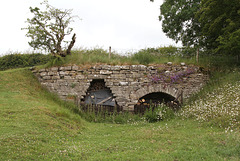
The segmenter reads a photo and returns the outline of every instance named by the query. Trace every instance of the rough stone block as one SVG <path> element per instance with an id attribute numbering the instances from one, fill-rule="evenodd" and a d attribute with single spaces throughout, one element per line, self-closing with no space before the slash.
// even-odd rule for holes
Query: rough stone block
<path id="1" fill-rule="evenodd" d="M 135 100 L 131 100 L 130 104 L 131 103 L 135 105 L 136 104 L 137 104 L 139 98 Z"/>
<path id="2" fill-rule="evenodd" d="M 49 70 L 48 75 L 51 76 L 55 75 L 55 72 L 50 71 Z"/>
<path id="3" fill-rule="evenodd" d="M 92 75 L 88 75 L 87 78 L 90 79 L 105 79 L 106 77 L 106 75 L 103 75 L 96 74 Z"/>
<path id="4" fill-rule="evenodd" d="M 126 74 L 126 78 L 133 78 L 133 75 L 131 74 Z"/>
<path id="5" fill-rule="evenodd" d="M 100 74 L 104 75 L 108 75 L 112 74 L 112 71 L 106 70 L 102 70 L 101 69 Z"/>
<path id="6" fill-rule="evenodd" d="M 78 71 L 79 67 L 75 65 L 73 67 L 72 65 L 72 70 L 77 71 Z"/>
<path id="7" fill-rule="evenodd" d="M 116 100 L 119 102 L 125 102 L 126 105 L 126 102 L 131 101 L 124 97 L 118 97 Z"/>
<path id="8" fill-rule="evenodd" d="M 50 80 L 51 78 L 51 76 L 43 76 L 43 80 Z"/>
<path id="9" fill-rule="evenodd" d="M 108 81 L 104 84 L 107 86 L 113 86 L 113 82 Z"/>
<path id="10" fill-rule="evenodd" d="M 64 80 L 65 79 L 69 80 L 74 79 L 73 77 L 69 76 L 64 76 Z"/>
<path id="11" fill-rule="evenodd" d="M 64 76 L 66 73 L 64 71 L 60 71 L 59 74 Z"/>
<path id="12" fill-rule="evenodd" d="M 119 65 L 115 66 L 111 66 L 111 70 L 112 70 L 115 71 L 113 70 L 117 71 L 121 70 L 121 66 L 117 66 Z"/>
<path id="13" fill-rule="evenodd" d="M 56 72 L 56 70 L 57 72 L 59 68 L 57 67 L 54 67 L 50 68 L 50 71 Z"/>
<path id="14" fill-rule="evenodd" d="M 147 69 L 148 68 L 144 65 L 140 65 L 139 64 L 138 69 L 142 71 Z"/>
<path id="15" fill-rule="evenodd" d="M 135 100 L 138 99 L 137 95 L 132 93 L 131 95 L 130 93 L 130 98 L 131 100 Z"/>
<path id="16" fill-rule="evenodd" d="M 138 65 L 131 65 L 130 68 L 130 70 L 138 70 Z"/>
<path id="17" fill-rule="evenodd" d="M 133 82 L 135 80 L 132 78 L 130 78 L 126 76 L 126 79 L 124 79 L 128 82 Z"/>
<path id="18" fill-rule="evenodd" d="M 122 70 L 118 72 L 121 74 L 129 74 L 131 72 L 128 70 Z"/>
<path id="19" fill-rule="evenodd" d="M 103 65 L 102 68 L 104 70 L 110 70 L 111 68 L 111 66 L 109 65 Z"/>
<path id="20" fill-rule="evenodd" d="M 187 65 L 183 62 L 179 64 L 182 66 L 183 66 Z"/>
<path id="21" fill-rule="evenodd" d="M 65 69 L 63 70 L 67 71 L 71 71 L 72 70 L 72 66 L 67 66 L 63 68 Z"/>
<path id="22" fill-rule="evenodd" d="M 112 77 L 114 79 L 118 79 L 122 78 L 123 75 L 119 74 L 113 74 Z"/>
<path id="23" fill-rule="evenodd" d="M 122 86 L 126 86 L 130 83 L 128 82 L 119 82 L 119 85 Z"/>
<path id="24" fill-rule="evenodd" d="M 112 71 L 113 74 L 119 74 L 121 72 L 119 71 Z"/>
<path id="25" fill-rule="evenodd" d="M 42 77 L 47 76 L 49 74 L 46 72 L 41 72 L 40 75 Z"/>
<path id="26" fill-rule="evenodd" d="M 71 76 L 76 76 L 77 72 L 76 74 L 76 71 L 70 71 L 69 74 Z"/>
<path id="27" fill-rule="evenodd" d="M 41 69 L 40 68 L 39 73 L 44 72 L 46 72 L 46 69 Z"/>
<path id="28" fill-rule="evenodd" d="M 130 66 L 129 65 L 126 65 L 122 66 L 122 69 L 125 70 L 129 70 L 130 68 Z"/>
<path id="29" fill-rule="evenodd" d="M 119 82 L 113 82 L 114 87 L 115 86 L 119 86 Z"/>
<path id="30" fill-rule="evenodd" d="M 76 79 L 81 79 L 79 80 L 85 79 L 85 76 L 83 75 L 76 75 Z"/>
<path id="31" fill-rule="evenodd" d="M 148 71 L 155 70 L 157 69 L 153 66 L 151 66 L 147 67 L 147 69 Z"/>
<path id="32" fill-rule="evenodd" d="M 182 70 L 187 71 L 188 67 L 184 66 L 183 65 Z"/>
<path id="33" fill-rule="evenodd" d="M 52 76 L 52 79 L 55 80 L 61 79 L 60 78 L 60 76 Z"/>
<path id="34" fill-rule="evenodd" d="M 65 67 L 60 67 L 59 70 L 62 71 L 63 71 Z"/>

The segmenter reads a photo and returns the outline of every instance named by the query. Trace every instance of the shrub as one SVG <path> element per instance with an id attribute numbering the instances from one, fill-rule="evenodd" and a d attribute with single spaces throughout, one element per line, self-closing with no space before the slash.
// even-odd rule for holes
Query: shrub
<path id="1" fill-rule="evenodd" d="M 146 65 L 154 62 L 154 55 L 147 50 L 140 50 L 139 52 L 134 54 L 131 59 L 134 61 L 136 61 L 140 63 L 140 64 L 144 64 Z"/>
<path id="2" fill-rule="evenodd" d="M 180 49 L 181 48 L 176 47 L 169 45 L 171 46 L 166 47 L 162 47 L 158 48 L 158 51 L 160 55 L 165 56 L 178 56 L 182 55 Z"/>
<path id="3" fill-rule="evenodd" d="M 191 57 L 195 56 L 196 52 L 197 49 L 192 47 L 182 47 L 181 50 L 181 52 L 183 56 L 189 58 L 187 57 Z"/>
<path id="4" fill-rule="evenodd" d="M 22 54 L 16 53 L 18 54 L 12 54 L 6 55 L 2 57 L 0 57 L 0 70 L 4 70 L 16 68 L 27 67 L 38 65 L 46 64 L 47 62 L 53 58 L 53 57 L 49 55 L 39 54 Z"/>

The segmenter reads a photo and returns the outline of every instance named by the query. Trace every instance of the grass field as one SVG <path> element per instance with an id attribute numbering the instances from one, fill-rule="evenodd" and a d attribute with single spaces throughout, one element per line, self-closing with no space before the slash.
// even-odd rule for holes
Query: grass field
<path id="1" fill-rule="evenodd" d="M 133 122 L 124 124 L 91 123 L 84 121 L 81 117 L 55 98 L 56 97 L 44 91 L 28 69 L 15 69 L 17 70 L 0 71 L 0 160 L 236 160 L 240 160 L 240 135 L 239 130 L 230 131 L 226 132 L 225 128 L 221 128 L 204 123 L 200 122 L 193 118 L 177 117 L 169 121 L 164 121 L 155 123 L 139 122 Z"/>

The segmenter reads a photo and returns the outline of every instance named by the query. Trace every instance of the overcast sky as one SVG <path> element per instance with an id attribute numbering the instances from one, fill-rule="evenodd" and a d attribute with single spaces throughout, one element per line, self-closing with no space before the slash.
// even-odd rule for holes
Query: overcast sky
<path id="1" fill-rule="evenodd" d="M 49 0 L 49 4 L 57 8 L 66 9 L 73 9 L 73 14 L 78 16 L 83 20 L 77 20 L 70 25 L 74 28 L 74 32 L 77 34 L 77 38 L 74 48 L 92 48 L 99 47 L 107 49 L 111 46 L 113 50 L 122 53 L 130 52 L 149 47 L 156 47 L 172 45 L 176 45 L 172 40 L 166 37 L 161 28 L 161 22 L 157 19 L 160 13 L 159 9 L 164 0 L 157 0 L 153 3 L 148 0 Z M 28 30 L 20 30 L 28 25 L 25 22 L 27 18 L 31 18 L 32 16 L 29 10 L 29 6 L 36 7 L 41 7 L 40 3 L 44 0 L 6 0 L 0 4 L 0 16 L 1 20 L 0 31 L 0 55 L 7 54 L 11 52 L 21 52 L 32 51 L 28 43 L 29 39 L 25 35 Z"/>

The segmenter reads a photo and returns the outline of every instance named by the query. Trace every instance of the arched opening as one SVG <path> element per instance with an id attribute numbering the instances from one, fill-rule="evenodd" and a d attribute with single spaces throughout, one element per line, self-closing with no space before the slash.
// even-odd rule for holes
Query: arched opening
<path id="1" fill-rule="evenodd" d="M 116 105 L 115 100 L 111 91 L 108 87 L 107 88 L 103 79 L 94 79 L 90 84 L 90 85 L 87 91 L 84 101 L 85 104 L 98 105 L 114 106 Z"/>
<path id="2" fill-rule="evenodd" d="M 83 102 L 82 109 L 82 110 L 87 111 L 95 111 L 96 113 L 99 112 L 114 112 L 115 110 L 118 112 L 122 111 L 121 110 L 119 106 L 118 107 L 112 92 L 105 84 L 104 79 L 93 79 L 86 93 L 86 95 L 82 101 Z"/>
<path id="3" fill-rule="evenodd" d="M 174 97 L 166 93 L 160 92 L 152 92 L 154 93 L 150 93 L 140 98 L 139 99 L 137 103 L 134 107 L 134 112 L 137 113 L 144 113 L 146 109 L 149 109 L 150 107 L 154 107 L 152 108 L 159 106 L 160 104 L 164 104 L 168 106 L 173 109 L 178 109 L 180 105 L 180 102 Z"/>

